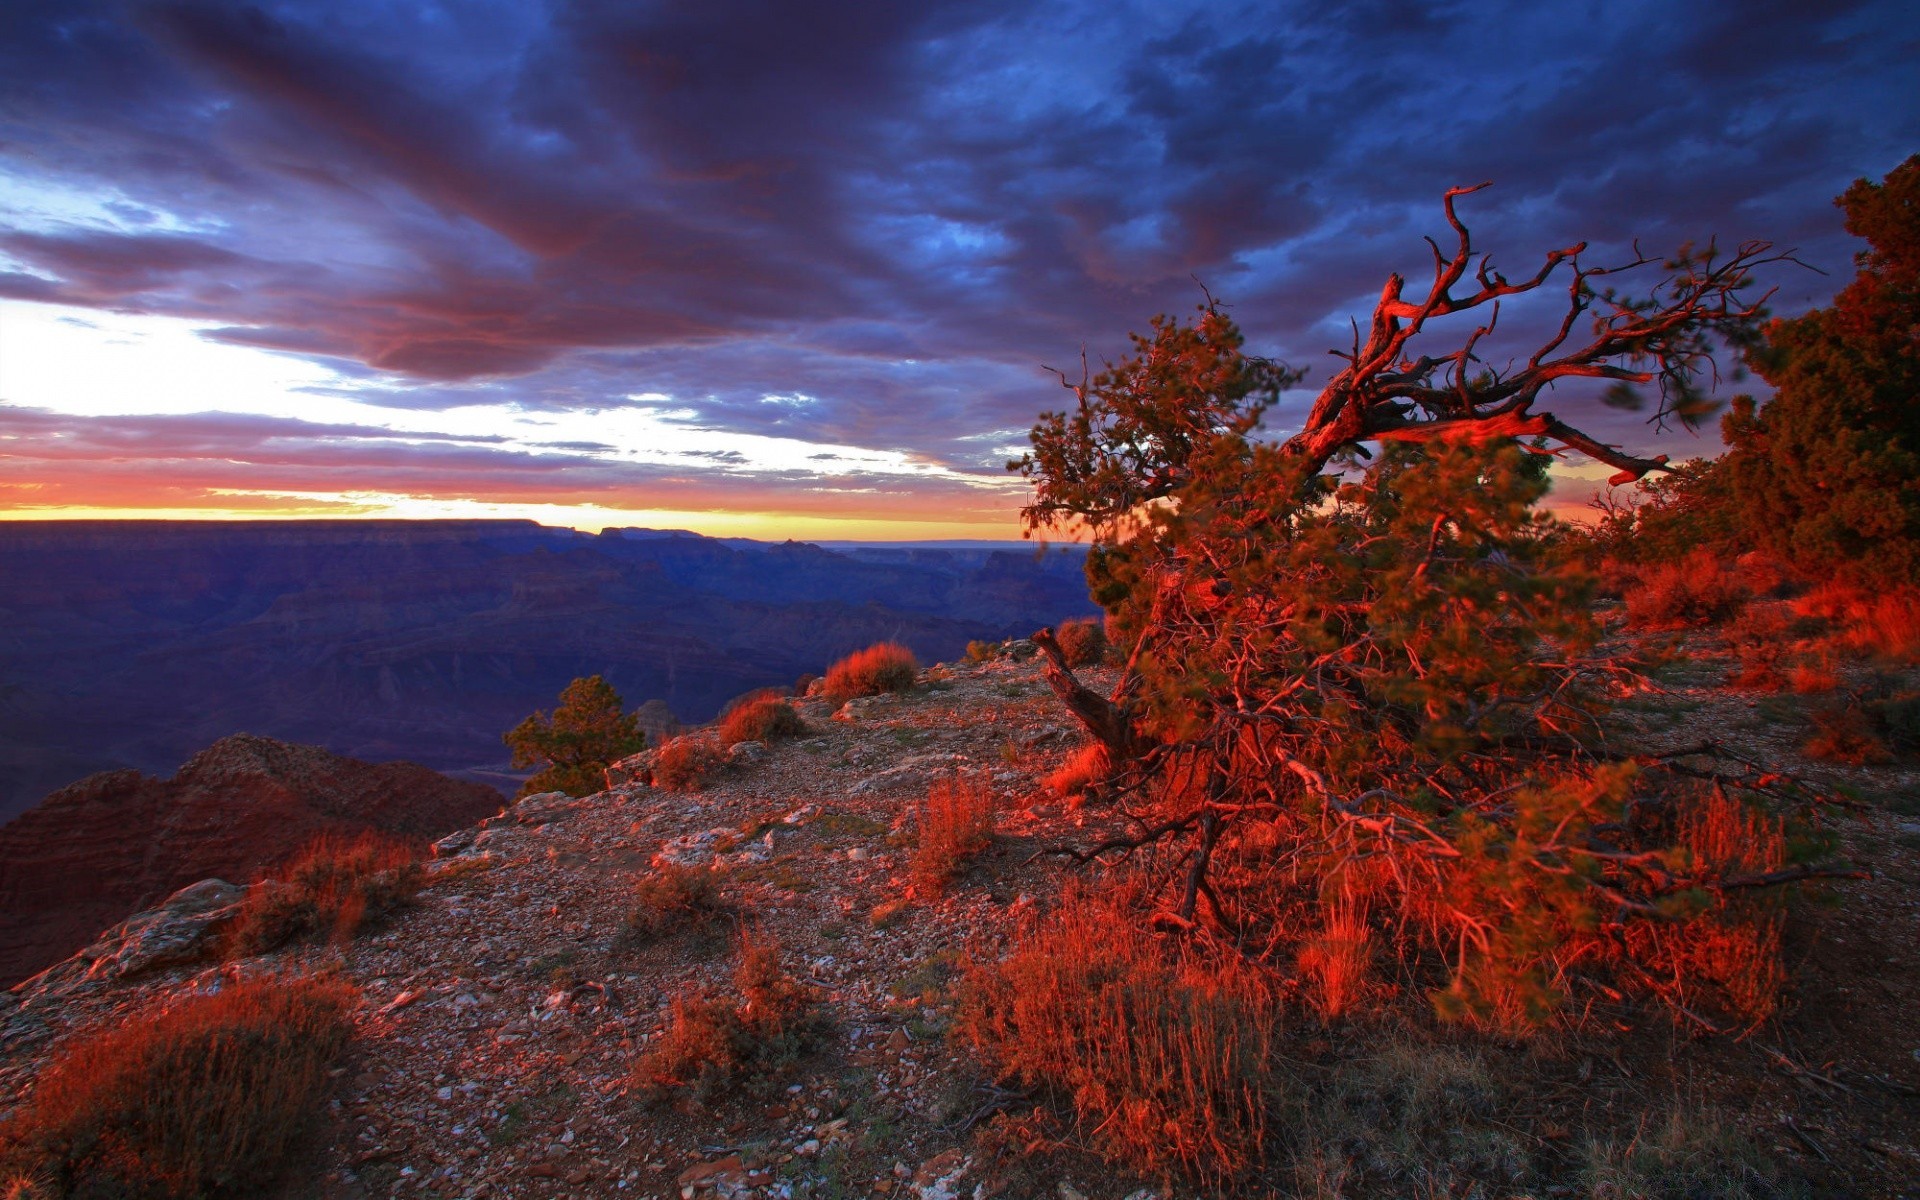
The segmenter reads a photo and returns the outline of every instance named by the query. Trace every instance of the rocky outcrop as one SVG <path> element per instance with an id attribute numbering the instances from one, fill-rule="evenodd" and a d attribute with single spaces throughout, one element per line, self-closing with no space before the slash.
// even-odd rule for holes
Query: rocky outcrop
<path id="1" fill-rule="evenodd" d="M 213 879 L 254 880 L 322 833 L 376 831 L 426 841 L 500 809 L 500 795 L 485 785 L 453 780 L 411 762 L 369 764 L 312 748 L 244 734 L 223 739 L 192 758 L 169 780 L 125 770 L 95 775 L 55 792 L 37 807 L 0 828 L 0 986 L 7 986 L 77 952 L 108 927 L 188 885 Z"/>

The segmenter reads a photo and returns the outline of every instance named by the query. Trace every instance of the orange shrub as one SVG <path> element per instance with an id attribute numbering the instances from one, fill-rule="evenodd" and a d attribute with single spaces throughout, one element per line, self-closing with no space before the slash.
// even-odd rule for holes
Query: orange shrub
<path id="1" fill-rule="evenodd" d="M 952 778 L 934 783 L 918 811 L 918 840 L 910 866 L 917 887 L 935 895 L 945 888 L 969 859 L 987 847 L 992 841 L 996 800 L 987 781 Z"/>
<path id="2" fill-rule="evenodd" d="M 1069 667 L 1097 666 L 1104 658 L 1109 646 L 1103 623 L 1097 618 L 1075 618 L 1060 623 L 1056 633 L 1056 638 Z"/>
<path id="3" fill-rule="evenodd" d="M 1696 549 L 1680 561 L 1659 563 L 1640 569 L 1638 582 L 1626 590 L 1625 601 L 1629 624 L 1639 628 L 1666 629 L 1716 624 L 1737 615 L 1752 591 L 1735 568 L 1706 549 Z"/>
<path id="4" fill-rule="evenodd" d="M 721 726 L 720 742 L 729 745 L 744 741 L 769 741 L 779 737 L 796 736 L 807 732 L 807 727 L 787 699 L 774 691 L 761 691 L 743 698 L 726 713 Z"/>
<path id="5" fill-rule="evenodd" d="M 883 641 L 842 659 L 830 666 L 825 678 L 825 693 L 831 701 L 838 704 L 855 697 L 908 690 L 914 684 L 917 663 L 910 649 L 897 643 Z"/>
<path id="6" fill-rule="evenodd" d="M 325 834 L 308 845 L 280 872 L 248 891 L 229 939 L 229 953 L 240 956 L 264 953 L 292 941 L 328 938 L 349 940 L 362 925 L 385 917 L 410 903 L 423 883 L 416 848 L 403 841 L 372 832 L 354 836 Z"/>
<path id="7" fill-rule="evenodd" d="M 1268 1103 L 1281 1082 L 1272 1070 L 1276 1009 L 1261 980 L 1239 960 L 1204 961 L 1148 934 L 1118 904 L 1071 894 L 1060 910 L 1001 963 L 972 970 L 964 981 L 957 1026 L 1001 1077 L 1028 1087 L 1044 1087 L 1072 1105 L 1079 1130 L 1109 1159 L 1146 1174 L 1180 1167 L 1210 1181 L 1240 1176 L 1260 1162 L 1266 1140 Z"/>
<path id="8" fill-rule="evenodd" d="M 711 995 L 675 999 L 670 1023 L 634 1065 L 635 1081 L 657 1095 L 683 1090 L 699 1103 L 708 1103 L 732 1088 L 750 1081 L 769 1082 L 818 1045 L 826 1029 L 805 986 L 785 974 L 780 967 L 778 948 L 773 942 L 749 939 L 743 943 L 734 981 L 742 1001 L 737 1005 Z"/>
<path id="9" fill-rule="evenodd" d="M 725 765 L 725 755 L 711 736 L 692 734 L 674 738 L 659 749 L 653 764 L 653 779 L 657 786 L 678 791 L 698 791 L 718 775 Z"/>
<path id="10" fill-rule="evenodd" d="M 110 1030 L 74 1038 L 41 1074 L 22 1108 L 1 1134 L 0 1167 L 53 1183 L 56 1195 L 190 1197 L 269 1183 L 323 1100 L 330 1065 L 349 1039 L 356 991 L 339 978 L 319 976 L 290 979 L 263 978 L 231 986 L 217 994 L 191 997 L 173 1007 L 138 1012 Z"/>
<path id="11" fill-rule="evenodd" d="M 1896 587 L 1873 592 L 1838 583 L 1829 583 L 1816 588 L 1797 600 L 1793 606 L 1802 615 L 1827 619 L 1839 628 L 1835 640 L 1846 649 L 1908 664 L 1920 663 L 1920 587 Z"/>
<path id="12" fill-rule="evenodd" d="M 634 888 L 635 907 L 627 918 L 623 932 L 626 941 L 641 944 L 655 941 L 685 929 L 711 931 L 725 923 L 733 909 L 722 895 L 714 871 L 682 866 L 666 865 L 639 879 Z"/>

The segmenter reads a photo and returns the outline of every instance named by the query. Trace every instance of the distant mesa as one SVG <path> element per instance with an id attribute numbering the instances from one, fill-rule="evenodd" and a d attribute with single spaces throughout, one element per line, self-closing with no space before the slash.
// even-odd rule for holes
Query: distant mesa
<path id="1" fill-rule="evenodd" d="M 212 877 L 243 883 L 261 876 L 320 834 L 376 831 L 425 842 L 498 811 L 503 799 L 491 786 L 449 778 L 412 762 L 365 763 L 310 746 L 244 734 L 226 737 L 192 757 L 168 780 L 124 769 L 94 775 L 54 792 L 37 807 L 0 828 L 0 986 L 9 986 L 71 955 L 108 927 L 186 885 Z"/>

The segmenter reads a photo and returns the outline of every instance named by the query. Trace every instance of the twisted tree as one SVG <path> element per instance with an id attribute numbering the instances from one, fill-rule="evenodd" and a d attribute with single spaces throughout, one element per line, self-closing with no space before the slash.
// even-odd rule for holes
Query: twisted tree
<path id="1" fill-rule="evenodd" d="M 1458 241 L 1450 257 L 1433 242 L 1433 278 L 1422 299 L 1407 299 L 1402 277 L 1390 276 L 1370 320 L 1291 437 L 1263 438 L 1260 422 L 1300 373 L 1243 353 L 1241 332 L 1211 299 L 1191 326 L 1158 317 L 1128 359 L 1074 385 L 1075 407 L 1039 418 L 1028 454 L 1010 466 L 1034 482 L 1028 531 L 1080 526 L 1093 535 L 1088 578 L 1130 657 L 1114 692 L 1102 697 L 1076 679 L 1048 630 L 1037 635 L 1054 689 L 1115 764 L 1108 792 L 1133 821 L 1131 835 L 1060 852 L 1084 859 L 1173 846 L 1176 888 L 1159 920 L 1187 929 L 1206 925 L 1271 953 L 1332 910 L 1352 915 L 1386 902 L 1447 956 L 1446 1004 L 1521 1022 L 1562 996 L 1573 961 L 1619 961 L 1651 980 L 1701 934 L 1648 934 L 1683 896 L 1728 897 L 1736 880 L 1791 874 L 1773 818 L 1756 816 L 1745 840 L 1701 833 L 1750 819 L 1728 792 L 1742 777 L 1667 759 L 1605 765 L 1599 714 L 1624 667 L 1598 654 L 1586 579 L 1556 547 L 1555 525 L 1532 509 L 1547 487 L 1537 455 L 1577 449 L 1635 478 L 1664 465 L 1601 442 L 1541 406 L 1556 380 L 1594 378 L 1619 389 L 1656 385 L 1655 422 L 1700 420 L 1715 339 L 1745 340 L 1766 298 L 1744 299 L 1756 268 L 1783 258 L 1757 242 L 1732 255 L 1680 253 L 1645 298 L 1622 295 L 1606 281 L 1655 260 L 1589 268 L 1579 245 L 1552 252 L 1533 275 L 1510 282 L 1477 253 L 1453 203 L 1474 188 L 1448 192 L 1443 207 Z M 1503 299 L 1542 288 L 1559 273 L 1569 277 L 1563 317 L 1532 354 L 1497 367 L 1480 358 Z M 1765 924 L 1734 919 L 1737 900 L 1701 902 L 1753 950 L 1726 994 L 1771 992 L 1746 977 L 1772 969 Z M 1417 352 L 1413 342 L 1439 317 L 1484 313 L 1453 350 Z M 1678 766 L 1714 777 L 1709 792 L 1650 783 Z M 1751 1015 L 1760 1001 L 1728 1002 Z"/>

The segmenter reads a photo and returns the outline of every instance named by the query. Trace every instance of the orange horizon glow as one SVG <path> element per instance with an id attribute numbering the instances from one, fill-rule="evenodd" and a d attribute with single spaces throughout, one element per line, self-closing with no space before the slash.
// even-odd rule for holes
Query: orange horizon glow
<path id="1" fill-rule="evenodd" d="M 406 503 L 388 505 L 291 502 L 272 506 L 194 506 L 190 507 L 61 505 L 0 505 L 0 522 L 155 521 L 219 521 L 528 520 L 540 525 L 596 533 L 609 527 L 688 531 L 715 538 L 747 538 L 760 541 L 857 541 L 890 542 L 952 540 L 1021 541 L 1019 520 L 944 520 L 923 516 L 877 517 L 855 513 L 844 516 L 767 512 L 615 508 L 602 506 L 436 500 L 410 497 Z"/>

